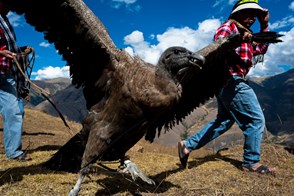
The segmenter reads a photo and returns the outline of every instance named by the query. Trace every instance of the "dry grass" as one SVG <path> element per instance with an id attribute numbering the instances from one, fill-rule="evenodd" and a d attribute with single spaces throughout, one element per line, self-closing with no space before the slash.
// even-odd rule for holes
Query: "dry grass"
<path id="1" fill-rule="evenodd" d="M 177 151 L 175 147 L 164 147 L 140 141 L 139 145 L 144 147 L 144 152 L 129 151 L 132 161 L 136 163 L 140 169 L 158 184 L 155 186 L 147 185 L 139 179 L 135 182 L 132 181 L 129 175 L 114 173 L 95 165 L 89 177 L 84 180 L 80 194 L 81 195 L 188 195 L 265 195 L 269 196 L 274 195 L 281 195 L 290 196 L 294 195 L 294 157 L 281 147 L 273 144 L 263 144 L 262 149 L 262 160 L 264 164 L 274 166 L 277 168 L 276 176 L 242 172 L 239 167 L 242 156 L 242 147 L 238 146 L 222 152 L 218 154 L 206 153 L 210 151 L 200 150 L 194 151 L 189 158 L 188 169 L 184 170 L 180 169 L 177 155 Z M 24 126 L 25 131 L 23 143 L 24 147 L 28 147 L 28 153 L 32 156 L 33 161 L 25 163 L 5 159 L 2 143 L 2 131 L 0 131 L 1 144 L 0 149 L 0 195 L 29 195 L 33 196 L 46 195 L 46 196 L 67 195 L 68 191 L 72 188 L 78 175 L 70 173 L 51 171 L 41 166 L 57 149 L 69 139 L 70 135 L 67 130 L 59 119 L 36 111 L 27 109 Z M 81 125 L 70 121 L 73 133 L 77 132 L 81 127 Z M 117 168 L 117 163 L 108 164 L 109 167 Z"/>

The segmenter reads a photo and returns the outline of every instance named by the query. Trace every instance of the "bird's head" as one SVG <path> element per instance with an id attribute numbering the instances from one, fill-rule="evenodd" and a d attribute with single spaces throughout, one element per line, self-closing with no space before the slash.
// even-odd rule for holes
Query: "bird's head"
<path id="1" fill-rule="evenodd" d="M 205 58 L 202 56 L 196 53 L 194 53 L 183 47 L 175 46 L 176 47 L 171 47 L 165 50 L 160 57 L 158 62 L 158 66 L 169 72 L 171 75 L 181 82 L 182 81 L 187 79 L 190 77 L 200 72 L 205 62 Z"/>

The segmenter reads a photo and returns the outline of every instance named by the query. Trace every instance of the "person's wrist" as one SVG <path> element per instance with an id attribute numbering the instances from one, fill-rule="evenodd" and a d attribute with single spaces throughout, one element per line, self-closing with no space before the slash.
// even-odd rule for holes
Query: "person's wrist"
<path id="1" fill-rule="evenodd" d="M 268 23 L 265 23 L 260 25 L 260 29 L 263 30 L 267 28 L 268 28 Z"/>

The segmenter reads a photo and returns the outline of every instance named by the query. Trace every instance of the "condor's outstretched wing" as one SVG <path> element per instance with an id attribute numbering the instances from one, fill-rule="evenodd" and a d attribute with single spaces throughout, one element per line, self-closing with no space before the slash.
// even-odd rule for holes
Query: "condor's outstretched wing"
<path id="1" fill-rule="evenodd" d="M 176 121 L 180 121 L 201 104 L 205 103 L 209 99 L 215 96 L 218 92 L 225 84 L 230 76 L 227 67 L 226 62 L 234 62 L 240 65 L 244 63 L 241 59 L 235 52 L 235 48 L 240 44 L 241 40 L 242 34 L 236 34 L 218 40 L 210 44 L 197 52 L 199 54 L 205 57 L 206 61 L 201 72 L 192 76 L 188 84 L 183 87 L 183 94 L 180 101 L 175 110 L 174 116 L 173 116 Z M 283 41 L 278 39 L 284 35 L 274 32 L 262 32 L 260 33 L 254 33 L 251 41 L 261 43 L 274 43 L 272 44 L 278 43 Z"/>
<path id="2" fill-rule="evenodd" d="M 182 85 L 183 92 L 179 101 L 172 111 L 167 114 L 162 118 L 157 120 L 157 124 L 153 127 L 149 128 L 147 133 L 145 139 L 152 142 L 157 134 L 160 135 L 162 126 L 169 129 L 180 122 L 201 104 L 203 104 L 209 99 L 214 97 L 218 92 L 226 83 L 230 77 L 230 75 L 226 63 L 226 61 L 244 63 L 235 52 L 234 48 L 239 45 L 242 35 L 237 34 L 222 38 L 210 44 L 197 52 L 199 54 L 205 57 L 206 61 L 199 73 L 191 75 L 188 80 L 188 82 Z M 277 43 L 283 41 L 279 39 L 282 35 L 275 32 L 266 32 L 264 33 L 259 33 L 253 34 L 252 41 L 257 41 L 261 43 Z"/>
<path id="3" fill-rule="evenodd" d="M 95 96 L 91 90 L 92 86 L 96 83 L 101 74 L 102 70 L 112 65 L 111 60 L 116 58 L 117 50 L 106 29 L 101 22 L 90 9 L 86 6 L 84 2 L 80 0 L 9 0 L 7 2 L 12 10 L 18 14 L 24 14 L 27 23 L 33 26 L 35 30 L 44 34 L 44 38 L 50 43 L 53 43 L 60 54 L 70 67 L 70 72 L 72 79 L 72 83 L 78 87 L 81 86 L 86 86 L 88 91 L 85 95 L 88 107 L 90 107 L 96 101 L 92 100 Z M 96 91 L 96 100 L 99 95 Z M 92 96 L 87 97 L 87 93 Z"/>
<path id="4" fill-rule="evenodd" d="M 164 127 L 168 130 L 180 122 L 201 104 L 203 104 L 208 100 L 216 95 L 220 89 L 224 86 L 227 81 L 229 77 L 229 73 L 225 63 L 227 59 L 236 57 L 234 51 L 233 51 L 235 47 L 240 41 L 241 36 L 238 34 L 232 36 L 226 37 L 212 43 L 200 50 L 196 52 L 201 55 L 205 58 L 205 63 L 202 68 L 198 73 L 193 73 L 193 70 L 191 70 L 191 75 L 186 77 L 187 82 L 182 83 L 182 94 L 178 104 L 174 107 L 172 112 L 170 112 L 161 118 L 157 120 L 157 123 L 153 124 L 157 127 L 150 127 L 145 137 L 145 139 L 152 142 L 156 135 L 156 130 L 159 137 L 161 132 L 161 128 Z"/>

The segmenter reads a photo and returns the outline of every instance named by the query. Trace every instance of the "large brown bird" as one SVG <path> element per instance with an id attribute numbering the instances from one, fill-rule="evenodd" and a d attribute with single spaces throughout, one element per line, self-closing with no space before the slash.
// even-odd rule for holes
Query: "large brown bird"
<path id="1" fill-rule="evenodd" d="M 91 165 L 95 162 L 121 160 L 122 165 L 132 174 L 133 180 L 138 176 L 150 184 L 155 183 L 146 176 L 129 160 L 125 158 L 125 153 L 142 138 L 152 142 L 157 135 L 159 136 L 163 126 L 167 130 L 180 121 L 202 103 L 214 96 L 225 83 L 228 76 L 225 67 L 225 60 L 229 58 L 236 58 L 233 52 L 229 52 L 240 39 L 239 35 L 224 38 L 209 45 L 196 53 L 191 52 L 185 48 L 176 46 L 167 49 L 161 56 L 157 66 L 145 62 L 138 57 L 132 57 L 123 50 L 119 50 L 112 41 L 106 29 L 94 13 L 80 0 L 6 0 L 12 10 L 19 14 L 24 14 L 26 21 L 38 31 L 44 33 L 45 39 L 54 44 L 59 53 L 70 67 L 72 82 L 77 88 L 82 87 L 89 112 L 83 120 L 83 127 L 81 131 L 67 142 L 45 165 L 53 170 L 80 171 L 80 175 L 75 187 L 71 190 L 70 195 L 77 195 L 84 177 L 88 172 Z"/>

